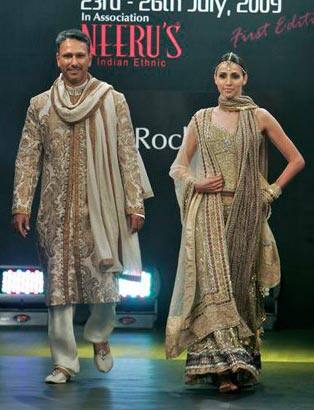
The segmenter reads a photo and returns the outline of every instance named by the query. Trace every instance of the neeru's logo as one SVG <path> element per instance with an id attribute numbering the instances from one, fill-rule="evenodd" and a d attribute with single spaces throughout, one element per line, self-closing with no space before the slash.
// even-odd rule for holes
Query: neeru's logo
<path id="1" fill-rule="evenodd" d="M 97 57 L 120 58 L 145 58 L 154 59 L 158 58 L 169 59 L 178 59 L 182 54 L 182 48 L 180 44 L 179 38 L 181 27 L 179 23 L 170 24 L 163 22 L 157 25 L 149 24 L 92 24 L 82 23 L 82 31 L 90 38 L 92 54 Z"/>

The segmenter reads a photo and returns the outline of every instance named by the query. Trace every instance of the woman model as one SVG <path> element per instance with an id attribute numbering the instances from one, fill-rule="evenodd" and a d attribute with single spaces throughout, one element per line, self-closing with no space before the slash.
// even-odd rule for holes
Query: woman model
<path id="1" fill-rule="evenodd" d="M 304 166 L 304 159 L 273 116 L 266 110 L 258 107 L 250 97 L 242 95 L 242 90 L 249 79 L 242 60 L 235 53 L 227 53 L 221 59 L 215 70 L 214 80 L 220 94 L 217 107 L 202 109 L 193 116 L 176 159 L 171 168 L 170 174 L 175 182 L 178 201 L 180 206 L 182 225 L 182 238 L 177 273 L 166 330 L 166 357 L 175 357 L 187 348 L 186 383 L 214 382 L 222 393 L 235 391 L 243 384 L 257 383 L 260 367 L 259 338 L 264 318 L 263 299 L 269 288 L 276 286 L 280 278 L 280 264 L 275 242 L 267 222 L 271 202 L 279 197 L 283 188 Z M 267 184 L 267 159 L 265 143 L 268 137 L 289 163 L 274 183 Z"/>

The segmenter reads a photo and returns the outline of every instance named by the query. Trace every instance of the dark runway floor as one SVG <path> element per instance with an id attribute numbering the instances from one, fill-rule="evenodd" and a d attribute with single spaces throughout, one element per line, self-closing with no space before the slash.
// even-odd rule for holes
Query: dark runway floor
<path id="1" fill-rule="evenodd" d="M 188 387 L 183 384 L 184 361 L 182 359 L 171 361 L 164 360 L 163 349 L 163 335 L 156 331 L 115 331 L 111 338 L 112 350 L 115 357 L 115 364 L 113 370 L 105 375 L 97 372 L 93 365 L 91 347 L 81 339 L 81 329 L 78 329 L 78 335 L 81 370 L 80 374 L 68 385 L 48 385 L 42 382 L 51 367 L 47 345 L 46 329 L 10 329 L 0 328 L 0 410 L 21 410 L 34 409 L 53 410 L 73 409 L 162 410 L 235 409 L 263 410 L 314 409 L 314 362 L 313 331 L 292 331 L 267 333 L 265 338 L 263 371 L 260 384 L 253 390 L 248 390 L 233 396 L 222 395 L 212 388 L 202 387 Z"/>

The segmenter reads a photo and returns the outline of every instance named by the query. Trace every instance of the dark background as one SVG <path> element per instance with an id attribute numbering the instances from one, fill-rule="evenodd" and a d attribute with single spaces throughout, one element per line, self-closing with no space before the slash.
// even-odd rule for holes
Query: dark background
<path id="1" fill-rule="evenodd" d="M 178 37 L 183 48 L 182 58 L 168 63 L 167 69 L 105 68 L 94 65 L 91 71 L 95 76 L 112 84 L 127 96 L 135 127 L 148 127 L 151 135 L 161 133 L 168 136 L 174 133 L 180 133 L 194 112 L 202 107 L 216 105 L 217 95 L 212 79 L 214 67 L 220 56 L 230 50 L 239 53 L 247 63 L 249 82 L 246 91 L 260 107 L 265 107 L 276 117 L 304 155 L 307 163 L 306 168 L 284 192 L 273 208 L 271 223 L 278 245 L 282 262 L 282 284 L 279 302 L 279 327 L 303 327 L 313 325 L 314 298 L 313 197 L 312 159 L 314 148 L 313 46 L 314 42 L 313 25 L 292 30 L 276 36 L 271 29 L 267 37 L 253 42 L 242 43 L 234 50 L 230 41 L 232 31 L 240 25 L 246 30 L 253 31 L 266 22 L 274 25 L 280 14 L 244 14 L 218 18 L 214 15 L 199 13 L 151 14 L 153 24 L 162 21 L 180 21 L 182 27 Z M 10 229 L 10 212 L 15 156 L 26 111 L 30 98 L 50 87 L 58 73 L 54 60 L 55 51 L 54 40 L 58 32 L 67 28 L 80 27 L 80 0 L 56 0 L 52 1 L 30 0 L 14 0 L 9 2 L 1 2 L 0 10 L 2 23 L 0 71 L 1 84 L 0 217 L 0 264 L 37 264 L 37 257 L 34 232 L 25 240 L 18 238 Z M 140 235 L 144 265 L 156 267 L 161 274 L 160 315 L 161 323 L 166 317 L 175 275 L 180 236 L 180 221 L 172 182 L 168 176 L 168 170 L 177 152 L 168 148 L 161 150 L 139 147 L 155 192 L 155 198 L 147 201 L 147 217 L 145 226 Z M 291 19 L 294 14 L 301 15 L 312 10 L 312 0 L 283 0 L 283 10 L 281 15 Z M 277 151 L 270 147 L 270 181 L 274 180 L 285 165 L 285 161 Z M 32 223 L 33 228 L 36 214 L 37 201 L 35 201 Z"/>

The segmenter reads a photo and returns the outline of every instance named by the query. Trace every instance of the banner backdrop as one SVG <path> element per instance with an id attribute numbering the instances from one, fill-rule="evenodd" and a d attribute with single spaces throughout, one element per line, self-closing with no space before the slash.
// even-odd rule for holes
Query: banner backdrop
<path id="1" fill-rule="evenodd" d="M 218 96 L 213 81 L 214 68 L 220 56 L 229 50 L 238 53 L 247 63 L 249 81 L 246 91 L 259 105 L 269 110 L 278 120 L 305 156 L 307 168 L 284 192 L 281 199 L 273 206 L 272 226 L 278 242 L 282 261 L 283 281 L 280 299 L 280 322 L 282 326 L 301 326 L 311 324 L 313 319 L 307 312 L 313 310 L 313 194 L 310 164 L 314 149 L 313 96 L 313 29 L 314 19 L 312 0 L 108 0 L 57 0 L 44 2 L 40 0 L 13 0 L 1 2 L 2 44 L 0 71 L 1 79 L 1 200 L 0 217 L 1 235 L 0 264 L 33 264 L 37 262 L 34 231 L 25 242 L 11 232 L 9 222 L 15 157 L 29 99 L 49 87 L 58 73 L 54 62 L 55 50 L 54 40 L 58 32 L 67 28 L 81 28 L 91 39 L 91 49 L 94 57 L 91 71 L 93 75 L 112 84 L 127 96 L 135 128 L 136 141 L 145 162 L 155 193 L 155 199 L 147 201 L 147 219 L 141 238 L 144 265 L 156 267 L 161 275 L 162 286 L 160 298 L 161 320 L 166 316 L 174 281 L 181 229 L 172 181 L 168 176 L 169 168 L 181 143 L 185 127 L 195 111 L 203 107 L 216 105 Z M 270 150 L 270 180 L 274 180 L 286 162 L 275 149 Z M 32 227 L 37 204 L 35 200 Z"/>

